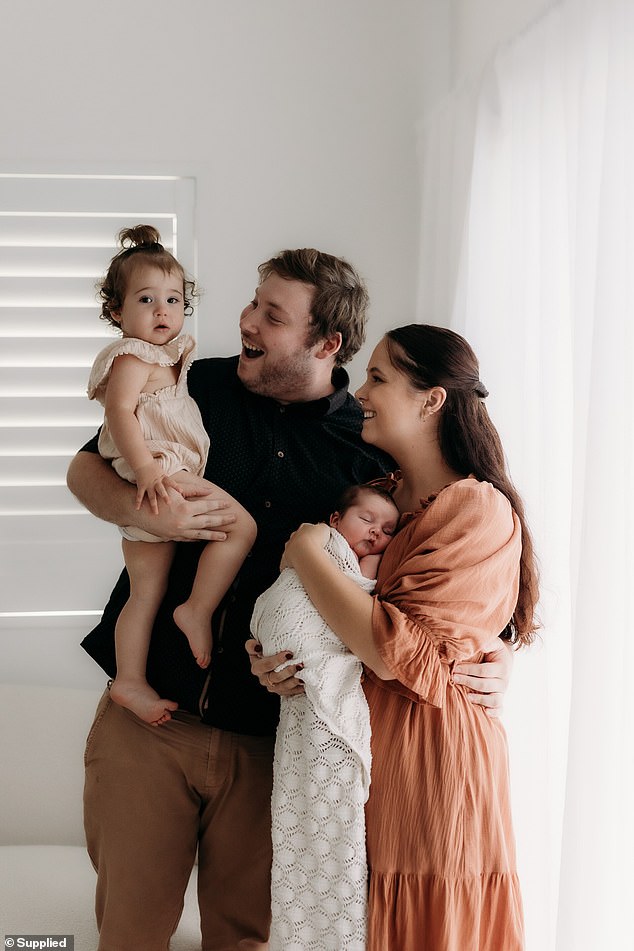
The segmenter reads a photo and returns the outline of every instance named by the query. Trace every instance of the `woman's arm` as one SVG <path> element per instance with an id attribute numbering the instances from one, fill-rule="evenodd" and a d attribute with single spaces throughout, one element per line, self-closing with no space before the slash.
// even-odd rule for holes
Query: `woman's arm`
<path id="1" fill-rule="evenodd" d="M 309 597 L 319 614 L 349 649 L 381 679 L 393 679 L 393 674 L 386 666 L 374 644 L 372 629 L 373 597 L 360 588 L 355 581 L 343 574 L 325 550 L 330 534 L 328 527 L 323 524 L 316 525 L 304 524 L 292 535 L 285 549 L 285 563 L 296 570 Z"/>
<path id="2" fill-rule="evenodd" d="M 328 624 L 352 651 L 383 679 L 391 679 L 396 676 L 387 666 L 376 648 L 372 631 L 372 607 L 373 599 L 348 578 L 341 574 L 323 549 L 328 537 L 323 526 L 305 525 L 289 541 L 285 554 L 285 561 L 296 569 L 309 596 Z M 487 645 L 484 664 L 456 663 L 451 677 L 456 682 L 472 689 L 468 696 L 470 701 L 483 707 L 490 716 L 500 716 L 512 672 L 513 652 L 508 642 L 497 639 L 496 646 Z"/>

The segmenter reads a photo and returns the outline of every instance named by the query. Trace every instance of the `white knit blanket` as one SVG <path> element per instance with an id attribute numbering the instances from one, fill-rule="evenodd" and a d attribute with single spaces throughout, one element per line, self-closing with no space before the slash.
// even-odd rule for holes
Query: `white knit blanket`
<path id="1" fill-rule="evenodd" d="M 272 924 L 269 951 L 365 951 L 367 886 L 364 808 L 370 781 L 370 735 L 369 712 L 360 681 L 362 666 L 316 612 L 294 569 L 285 569 L 275 583 L 257 599 L 251 624 L 253 635 L 262 643 L 265 655 L 287 648 L 305 665 L 301 675 L 307 692 L 302 697 L 282 698 L 275 750 L 272 813 L 273 860 L 272 875 Z M 375 584 L 361 575 L 357 560 L 343 536 L 332 528 L 327 550 L 341 569 L 369 592 Z"/>

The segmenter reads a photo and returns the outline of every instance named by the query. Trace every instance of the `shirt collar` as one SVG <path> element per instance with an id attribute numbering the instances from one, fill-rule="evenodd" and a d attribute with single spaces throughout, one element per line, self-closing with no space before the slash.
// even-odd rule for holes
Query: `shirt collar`
<path id="1" fill-rule="evenodd" d="M 234 385 L 248 394 L 251 399 L 267 403 L 276 408 L 278 412 L 304 418 L 320 418 L 334 413 L 344 406 L 348 396 L 348 390 L 350 381 L 347 372 L 341 367 L 335 367 L 331 378 L 334 388 L 333 392 L 321 398 L 311 401 L 282 404 L 271 398 L 252 393 L 244 386 L 236 375 L 234 379 Z"/>
<path id="2" fill-rule="evenodd" d="M 304 402 L 299 402 L 282 405 L 278 404 L 284 411 L 290 414 L 310 418 L 324 417 L 337 411 L 344 405 L 348 396 L 349 377 L 346 371 L 341 366 L 333 369 L 332 383 L 335 388 L 333 392 L 316 400 Z"/>

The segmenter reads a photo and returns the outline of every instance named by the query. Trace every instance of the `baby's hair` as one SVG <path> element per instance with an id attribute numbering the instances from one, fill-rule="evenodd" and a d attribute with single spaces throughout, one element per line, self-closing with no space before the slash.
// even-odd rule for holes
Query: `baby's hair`
<path id="1" fill-rule="evenodd" d="M 131 273 L 136 267 L 143 264 L 159 268 L 166 274 L 175 272 L 182 278 L 185 315 L 189 316 L 193 311 L 192 301 L 198 299 L 199 293 L 194 280 L 187 275 L 182 266 L 171 253 L 162 246 L 160 233 L 152 225 L 139 225 L 119 231 L 117 238 L 121 249 L 112 259 L 105 277 L 96 285 L 102 302 L 100 317 L 119 330 L 121 325 L 112 315 L 121 311 Z"/>
<path id="2" fill-rule="evenodd" d="M 391 494 L 387 489 L 380 485 L 372 484 L 354 484 L 349 486 L 341 493 L 334 511 L 342 515 L 350 508 L 358 502 L 360 496 L 364 493 L 371 493 L 389 502 L 397 509 L 396 503 L 394 501 Z"/>

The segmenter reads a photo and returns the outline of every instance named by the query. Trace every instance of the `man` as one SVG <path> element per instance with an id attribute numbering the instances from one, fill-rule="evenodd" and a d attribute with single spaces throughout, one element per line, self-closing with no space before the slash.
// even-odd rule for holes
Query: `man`
<path id="1" fill-rule="evenodd" d="M 358 275 L 345 261 L 314 250 L 286 251 L 262 265 L 256 294 L 239 319 L 243 346 L 238 358 L 199 360 L 189 373 L 189 390 L 198 404 L 212 443 L 205 475 L 236 498 L 255 517 L 259 531 L 254 547 L 213 619 L 214 648 L 210 670 L 201 672 L 172 619 L 173 608 L 187 597 L 202 545 L 179 544 L 165 601 L 157 617 L 148 659 L 147 679 L 160 695 L 178 701 L 179 709 L 171 721 L 155 729 L 103 696 L 88 740 L 86 756 L 85 822 L 88 848 L 98 872 L 97 909 L 101 951 L 159 951 L 166 948 L 180 916 L 184 892 L 198 848 L 198 881 L 204 951 L 266 948 L 270 915 L 270 805 L 273 741 L 278 712 L 278 694 L 301 691 L 290 666 L 279 685 L 269 673 L 280 658 L 253 660 L 253 668 L 270 688 L 267 693 L 252 675 L 244 648 L 255 598 L 275 580 L 284 543 L 301 521 L 324 521 L 343 487 L 372 479 L 388 469 L 391 461 L 360 439 L 362 413 L 347 391 L 348 379 L 342 367 L 363 344 L 368 296 Z M 118 524 L 133 524 L 166 538 L 220 542 L 231 529 L 232 513 L 206 494 L 205 483 L 184 477 L 185 500 L 176 493 L 158 515 L 134 508 L 135 488 L 123 482 L 96 453 L 94 440 L 70 464 L 69 488 L 95 515 Z M 114 624 L 127 595 L 127 576 L 120 577 L 99 626 L 83 641 L 86 649 L 112 677 L 114 670 Z M 484 690 L 499 691 L 499 684 L 480 680 Z"/>

